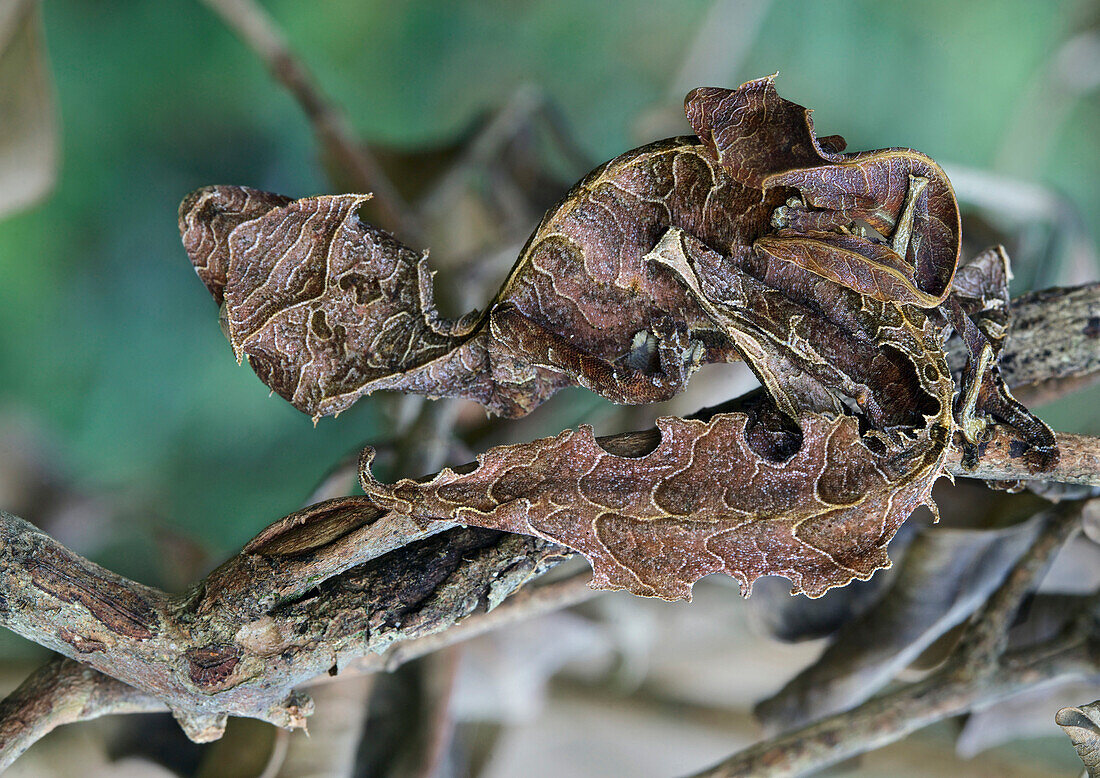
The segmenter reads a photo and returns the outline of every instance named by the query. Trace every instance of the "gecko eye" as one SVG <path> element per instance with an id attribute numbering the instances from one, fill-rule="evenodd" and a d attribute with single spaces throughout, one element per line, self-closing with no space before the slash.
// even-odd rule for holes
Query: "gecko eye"
<path id="1" fill-rule="evenodd" d="M 888 242 L 887 238 L 867 221 L 861 219 L 857 219 L 851 223 L 850 228 L 851 232 L 879 244 L 884 244 Z"/>
<path id="2" fill-rule="evenodd" d="M 657 338 L 649 329 L 637 331 L 632 339 L 630 349 L 623 360 L 624 364 L 631 369 L 643 372 L 649 372 L 656 359 L 658 343 Z"/>

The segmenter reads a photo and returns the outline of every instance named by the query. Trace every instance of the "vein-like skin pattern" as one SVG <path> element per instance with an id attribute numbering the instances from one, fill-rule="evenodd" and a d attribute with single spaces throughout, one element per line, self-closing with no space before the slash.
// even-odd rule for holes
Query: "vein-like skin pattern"
<path id="1" fill-rule="evenodd" d="M 804 413 L 798 419 L 804 443 L 789 460 L 774 462 L 752 450 L 746 439 L 747 414 L 719 414 L 707 422 L 668 418 L 657 420 L 662 438 L 657 450 L 638 458 L 616 456 L 602 449 L 588 425 L 527 444 L 497 447 L 479 457 L 477 469 L 461 475 L 447 468 L 425 484 L 406 479 L 387 487 L 371 477 L 368 457 L 362 475 L 367 496 L 388 508 L 424 518 L 446 518 L 466 524 L 541 536 L 578 550 L 588 558 L 594 569 L 593 587 L 671 599 L 690 599 L 691 585 L 704 575 L 721 571 L 738 579 L 746 596 L 761 575 L 783 575 L 793 582 L 793 591 L 815 597 L 889 565 L 885 545 L 918 505 L 931 505 L 930 488 L 942 469 L 946 429 L 938 422 L 908 446 L 885 457 L 868 446 L 854 417 Z"/>
<path id="2" fill-rule="evenodd" d="M 1007 265 L 990 257 L 961 275 L 959 294 L 949 299 L 959 254 L 959 212 L 949 180 L 930 158 L 906 148 L 847 154 L 839 136 L 817 137 L 807 109 L 780 98 L 770 77 L 729 90 L 704 87 L 689 93 L 684 110 L 697 136 L 666 139 L 625 153 L 590 173 L 545 215 L 487 310 L 449 322 L 436 311 L 427 259 L 355 215 L 366 194 L 290 199 L 241 187 L 208 187 L 190 195 L 180 207 L 180 232 L 196 270 L 222 308 L 223 324 L 235 351 L 271 388 L 313 417 L 337 413 L 378 388 L 475 400 L 500 416 L 523 416 L 567 384 L 586 387 L 617 403 L 647 403 L 670 398 L 703 363 L 744 359 L 759 377 L 769 396 L 744 413 L 714 415 L 708 422 L 661 418 L 658 448 L 636 457 L 601 449 L 589 427 L 525 444 L 492 449 L 468 472 L 445 470 L 428 482 L 378 483 L 364 465 L 363 486 L 371 499 L 398 512 L 541 536 L 578 550 L 592 561 L 596 586 L 673 599 L 688 597 L 695 580 L 714 571 L 736 576 L 746 592 L 760 575 L 782 574 L 811 597 L 887 566 L 886 544 L 917 505 L 928 504 L 953 428 L 953 383 L 942 346 L 947 321 L 962 333 L 973 358 L 966 377 L 964 432 L 976 440 L 986 413 L 1014 424 L 1045 458 L 1057 454 L 1049 430 L 1013 400 L 993 373 L 1007 315 Z"/>
<path id="3" fill-rule="evenodd" d="M 423 259 L 385 232 L 359 221 L 354 212 L 366 197 L 354 195 L 319 197 L 279 203 L 274 196 L 239 187 L 210 187 L 190 195 L 181 208 L 181 231 L 190 256 L 217 300 L 223 295 L 229 336 L 238 357 L 246 357 L 263 380 L 297 407 L 315 416 L 340 412 L 362 395 L 384 388 L 441 396 L 466 396 L 507 417 L 525 414 L 566 384 L 579 383 L 622 403 L 642 403 L 673 396 L 700 361 L 728 361 L 738 356 L 671 276 L 643 259 L 668 227 L 678 226 L 723 251 L 742 252 L 762 230 L 782 197 L 748 189 L 729 177 L 692 137 L 663 141 L 626 153 L 585 177 L 547 216 L 532 235 L 505 284 L 485 315 L 451 323 L 440 317 L 431 300 L 431 278 Z M 680 362 L 664 372 L 657 356 L 643 357 L 641 369 L 625 366 L 638 333 L 685 341 L 669 359 Z M 689 331 L 699 345 L 692 359 L 685 356 Z"/>

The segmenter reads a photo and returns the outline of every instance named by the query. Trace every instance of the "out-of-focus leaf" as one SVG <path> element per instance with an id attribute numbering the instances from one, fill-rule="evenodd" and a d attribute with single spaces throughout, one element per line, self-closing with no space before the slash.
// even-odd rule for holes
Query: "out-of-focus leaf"
<path id="1" fill-rule="evenodd" d="M 1083 530 L 1086 537 L 1096 544 L 1100 545 L 1100 511 L 1094 511 L 1086 510 L 1083 516 Z"/>
<path id="2" fill-rule="evenodd" d="M 1052 723 L 1055 712 L 1064 706 L 1067 701 L 1100 697 L 1100 684 L 1081 681 L 1074 681 L 1050 686 L 1041 686 L 999 701 L 987 708 L 971 711 L 956 742 L 956 752 L 960 757 L 969 759 L 991 748 L 1023 739 L 1050 735 L 1054 732 Z"/>
<path id="3" fill-rule="evenodd" d="M 1071 500 L 1087 500 L 1100 496 L 1100 487 L 1076 484 L 1068 484 L 1046 481 L 1030 481 L 1025 484 L 1027 490 L 1054 503 Z"/>
<path id="4" fill-rule="evenodd" d="M 1054 720 L 1066 732 L 1083 762 L 1090 778 L 1100 777 L 1100 700 L 1080 707 L 1069 707 L 1058 710 Z"/>
<path id="5" fill-rule="evenodd" d="M 1075 620 L 1080 618 L 1090 609 L 1095 607 L 1093 597 L 1095 589 L 1091 590 L 1086 594 L 1053 594 L 1041 593 L 1041 586 L 1040 591 L 1026 600 L 1020 610 L 1017 621 L 1010 630 L 1010 648 L 1020 648 L 1053 639 L 1069 627 Z"/>
<path id="6" fill-rule="evenodd" d="M 33 204 L 45 196 L 53 188 L 58 168 L 58 144 L 53 85 L 45 47 L 40 7 L 37 0 L 8 0 L 0 5 L 0 217 Z"/>
<path id="7" fill-rule="evenodd" d="M 109 763 L 118 763 L 128 760 L 144 764 L 150 776 L 161 774 L 154 765 L 161 767 L 165 776 L 194 776 L 202 760 L 204 746 L 190 741 L 171 715 L 167 713 L 157 713 L 123 717 L 119 719 L 119 728 L 107 741 L 106 754 Z"/>
<path id="8" fill-rule="evenodd" d="M 234 718 L 222 738 L 211 744 L 203 751 L 201 763 L 193 775 L 197 778 L 250 778 L 261 774 L 267 764 L 278 729 L 254 719 Z"/>
<path id="9" fill-rule="evenodd" d="M 1032 520 L 1004 530 L 986 531 L 937 529 L 922 534 L 911 546 L 890 591 L 877 605 L 844 627 L 818 661 L 791 681 L 776 695 L 760 703 L 755 712 L 769 731 L 784 730 L 848 708 L 870 698 L 939 637 L 973 613 L 987 598 L 1038 532 L 1038 521 Z"/>
<path id="10" fill-rule="evenodd" d="M 610 664 L 614 647 L 608 628 L 567 612 L 549 615 L 494 632 L 466 644 L 463 648 L 452 703 L 452 715 L 460 721 L 493 721 L 508 725 L 536 719 L 545 705 L 550 679 L 568 662 Z"/>
<path id="11" fill-rule="evenodd" d="M 1083 534 L 1072 539 L 1060 549 L 1050 569 L 1040 583 L 1038 591 L 1050 594 L 1074 594 L 1085 595 L 1095 592 L 1100 586 L 1100 546 Z M 1085 526 L 1088 527 L 1090 512 L 1085 512 Z"/>

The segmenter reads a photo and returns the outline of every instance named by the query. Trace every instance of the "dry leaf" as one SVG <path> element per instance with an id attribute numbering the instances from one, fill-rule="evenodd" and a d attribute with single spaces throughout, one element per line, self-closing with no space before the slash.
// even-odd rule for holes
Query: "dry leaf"
<path id="1" fill-rule="evenodd" d="M 1100 777 L 1100 700 L 1080 707 L 1069 707 L 1058 710 L 1054 720 L 1068 735 L 1083 763 L 1090 778 Z"/>

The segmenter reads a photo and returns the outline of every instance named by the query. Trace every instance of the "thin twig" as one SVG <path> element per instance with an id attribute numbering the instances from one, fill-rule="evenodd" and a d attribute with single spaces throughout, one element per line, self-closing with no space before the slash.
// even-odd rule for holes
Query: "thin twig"
<path id="1" fill-rule="evenodd" d="M 302 726 L 311 706 L 291 689 L 327 671 L 335 671 L 356 658 L 450 626 L 480 609 L 484 601 L 499 601 L 562 558 L 560 548 L 544 541 L 492 531 L 458 529 L 405 547 L 378 560 L 334 576 L 298 583 L 299 596 L 255 599 L 279 558 L 245 553 L 182 598 L 174 598 L 115 575 L 75 555 L 27 523 L 0 512 L 0 588 L 5 606 L 0 612 L 4 625 L 28 638 L 81 661 L 165 701 L 192 738 L 216 737 L 228 715 L 248 716 L 291 728 Z M 305 555 L 324 554 L 323 545 L 306 550 Z"/>
<path id="2" fill-rule="evenodd" d="M 1000 368 L 1006 383 L 1015 390 L 1063 381 L 1077 382 L 1083 377 L 1100 374 L 1100 329 L 1096 326 L 1100 315 L 1100 281 L 1073 287 L 1056 287 L 1028 293 L 1012 300 L 1009 335 L 1000 360 Z"/>
<path id="3" fill-rule="evenodd" d="M 1055 554 L 1080 527 L 1083 503 L 1064 503 L 1051 508 L 1044 517 L 1045 525 L 1038 537 L 971 622 L 952 657 L 956 672 L 966 674 L 989 671 L 996 667 L 999 658 L 1007 649 L 1009 630 L 1023 601 L 1046 571 Z"/>
<path id="4" fill-rule="evenodd" d="M 368 149 L 356 140 L 342 112 L 324 96 L 306 67 L 290 48 L 274 20 L 256 0 L 203 0 L 220 17 L 263 62 L 273 76 L 294 98 L 310 122 L 320 144 L 337 166 L 349 176 L 355 186 L 365 192 L 373 192 L 376 217 L 383 227 L 398 234 L 407 242 L 420 245 L 423 238 L 421 229 L 411 210 Z"/>
<path id="5" fill-rule="evenodd" d="M 851 711 L 833 716 L 749 748 L 716 766 L 695 774 L 692 778 L 736 778 L 804 775 L 890 744 L 932 724 L 993 702 L 1052 679 L 1094 676 L 1100 672 L 1081 640 L 1071 645 L 1059 646 L 1044 644 L 1012 657 L 990 680 L 948 680 L 937 675 L 898 691 L 870 700 Z"/>
<path id="6" fill-rule="evenodd" d="M 420 763 L 415 774 L 420 778 L 435 778 L 442 774 L 454 736 L 455 729 L 452 702 L 460 668 L 461 650 L 459 646 L 453 645 L 432 655 L 428 694 L 430 699 Z"/>
<path id="7" fill-rule="evenodd" d="M 367 672 L 385 668 L 391 668 L 411 659 L 487 631 L 539 613 L 557 609 L 586 599 L 592 594 L 582 578 L 572 578 L 558 583 L 525 591 L 515 601 L 506 603 L 493 611 L 459 622 L 463 614 L 447 611 L 440 622 L 427 629 L 424 637 L 394 645 L 389 652 L 382 656 L 368 653 L 370 643 L 354 652 L 362 658 L 347 663 L 343 672 Z M 82 590 L 73 595 L 68 595 L 63 591 L 49 593 L 64 600 L 67 595 L 88 607 L 99 608 L 102 614 L 104 606 L 95 598 L 104 598 L 108 607 L 107 614 L 126 606 L 130 611 L 138 607 L 134 602 L 141 601 L 156 614 L 152 621 L 169 622 L 179 617 L 176 607 L 163 595 L 131 583 L 102 571 L 68 552 L 61 552 L 53 541 L 14 517 L 4 516 L 9 525 L 7 550 L 25 561 L 7 565 L 8 571 L 31 569 L 30 582 L 32 587 L 56 586 L 48 574 L 40 574 L 40 580 L 35 582 L 33 571 L 41 568 L 47 558 L 54 565 L 59 557 L 69 565 L 65 574 L 71 578 L 78 575 L 81 564 L 86 566 L 100 592 L 90 600 L 79 600 Z M 118 655 L 103 656 L 110 653 L 95 644 L 95 638 L 80 637 L 80 630 L 69 629 L 70 623 L 41 624 L 41 615 L 54 613 L 48 607 L 30 613 L 31 621 L 38 619 L 37 624 L 13 623 L 10 619 L 8 624 L 31 638 L 62 651 L 90 647 L 91 653 L 81 657 L 93 661 L 110 659 L 100 667 L 111 672 L 120 672 L 119 662 L 125 665 L 138 661 L 139 667 L 127 671 L 134 682 L 142 681 L 176 698 L 176 705 L 188 710 L 187 702 L 196 692 L 188 690 L 187 685 L 158 676 L 157 664 L 164 665 L 163 655 L 140 644 L 148 641 L 147 637 L 139 640 L 139 646 L 134 646 Z M 256 565 L 247 554 L 215 572 L 208 583 L 200 588 L 208 601 L 221 603 L 218 608 L 204 609 L 201 603 L 194 606 L 192 613 L 213 612 L 212 621 L 220 621 L 224 618 L 219 611 L 229 609 L 238 613 L 239 625 L 234 631 L 239 641 L 243 628 L 261 629 L 279 634 L 278 622 L 269 615 L 265 616 L 252 605 L 241 612 L 241 604 L 232 605 L 225 597 L 226 593 L 240 596 L 261 589 L 280 591 L 287 596 L 298 596 L 310 587 L 308 578 L 300 578 L 301 570 L 289 577 L 297 583 L 294 589 L 280 590 L 272 585 L 272 578 L 255 576 Z M 297 720 L 293 711 L 301 703 L 290 699 L 281 703 L 268 697 L 266 708 L 257 709 L 254 699 L 249 701 L 247 707 L 237 707 L 223 700 L 213 705 L 212 709 L 227 708 L 238 715 L 251 715 L 276 721 L 284 725 L 294 725 Z M 284 667 L 282 671 L 294 673 L 294 680 L 287 684 L 304 682 L 311 676 L 319 675 L 320 667 L 312 673 L 302 668 Z M 211 721 L 199 717 L 193 724 L 192 734 L 209 731 Z M 372 643 L 376 646 L 394 642 L 394 638 L 375 632 Z M 335 553 L 341 561 L 337 568 L 341 577 L 353 565 L 339 553 Z M 615 437 L 618 444 L 628 446 L 637 441 L 637 434 Z M 295 559 L 292 555 L 286 560 L 288 564 L 279 579 L 286 580 L 286 570 L 296 571 Z M 327 568 L 331 575 L 334 567 L 312 563 L 304 568 L 316 572 Z M 331 548 L 344 547 L 344 538 L 336 537 L 327 545 Z M 130 615 L 120 623 L 123 629 L 135 630 Z M 1083 438 L 1095 453 L 1098 444 L 1097 439 Z M 142 664 L 142 656 L 156 657 L 153 666 Z M 200 642 L 193 639 L 181 643 L 200 649 Z M 108 590 L 112 583 L 124 590 L 114 595 Z M 316 560 L 320 555 L 314 547 L 307 558 Z M 1024 476 L 1022 465 L 1009 475 Z M 426 536 L 440 530 L 428 527 L 422 534 Z M 37 730 L 28 730 L 25 737 L 33 739 Z M 245 587 L 234 586 L 243 576 Z M 554 553 L 559 553 L 543 543 L 543 548 Z M 26 549 L 28 540 L 32 541 L 33 549 Z M 200 699 L 210 702 L 211 698 L 204 694 Z M 111 597 L 122 598 L 120 603 L 113 601 Z M 94 628 L 85 634 L 98 634 Z M 87 612 L 79 614 L 87 621 Z M 41 597 L 41 591 L 33 591 L 36 596 Z M 55 723 L 40 733 L 45 734 Z M 233 689 L 225 691 L 231 696 Z M 21 588 L 28 590 L 25 582 Z M 195 688 L 193 676 L 191 688 Z"/>
<path id="8" fill-rule="evenodd" d="M 417 417 L 403 434 L 399 442 L 396 469 L 400 472 L 421 475 L 438 471 L 445 463 L 446 457 L 451 447 L 454 426 L 457 419 L 460 403 L 451 399 L 442 399 L 423 404 Z"/>
<path id="9" fill-rule="evenodd" d="M 257 778 L 277 778 L 285 763 L 289 748 L 290 732 L 283 729 L 276 729 L 273 746 L 263 770 Z"/>

